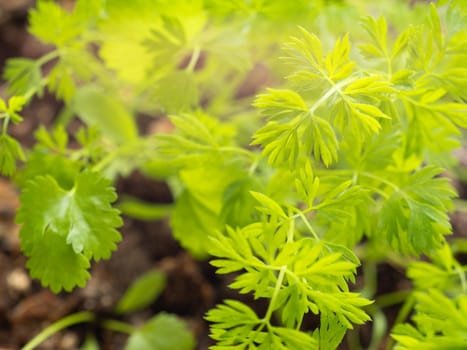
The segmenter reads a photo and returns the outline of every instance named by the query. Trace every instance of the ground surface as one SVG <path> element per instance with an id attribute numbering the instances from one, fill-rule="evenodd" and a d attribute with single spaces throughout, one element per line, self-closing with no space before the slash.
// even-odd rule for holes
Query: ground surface
<path id="1" fill-rule="evenodd" d="M 70 294 L 55 295 L 40 286 L 38 282 L 30 280 L 25 269 L 25 259 L 19 250 L 18 228 L 14 223 L 15 212 L 18 205 L 18 192 L 8 180 L 0 178 L 0 350 L 17 350 L 41 329 L 52 322 L 73 312 L 88 310 L 95 312 L 101 317 L 112 316 L 112 309 L 126 289 L 136 277 L 154 268 L 164 270 L 168 277 L 168 286 L 156 303 L 146 310 L 119 319 L 135 324 L 140 324 L 159 311 L 174 313 L 186 320 L 198 339 L 198 349 L 203 350 L 209 347 L 208 326 L 202 319 L 206 311 L 225 298 L 240 298 L 226 287 L 231 277 L 217 277 L 209 263 L 196 261 L 183 251 L 171 236 L 168 222 L 141 222 L 127 217 L 122 231 L 123 239 L 111 260 L 94 264 L 92 270 L 92 278 L 84 289 L 76 290 Z M 4 66 L 5 58 L 18 56 L 38 57 L 47 50 L 25 32 L 26 11 L 33 1 L 25 0 L 0 0 L 0 69 Z M 121 350 L 126 339 L 125 335 L 100 329 L 93 324 L 73 327 L 51 338 L 39 348 L 44 349 L 78 349 L 88 331 L 96 335 L 103 350 Z M 33 143 L 32 133 L 38 124 L 50 124 L 60 107 L 53 98 L 47 97 L 39 101 L 34 101 L 24 112 L 25 121 L 11 131 L 25 146 Z M 165 184 L 145 178 L 138 172 L 118 182 L 119 194 L 129 194 L 156 203 L 166 203 L 172 200 L 170 192 Z M 380 265 L 378 269 L 378 293 L 383 294 L 407 287 L 408 283 L 404 278 L 403 271 L 398 271 L 387 265 Z M 467 225 L 467 216 L 460 212 L 453 214 L 453 225 L 457 235 L 466 235 Z M 390 320 L 397 314 L 397 306 L 385 310 Z M 371 330 L 368 326 L 360 333 L 365 343 Z M 467 193 L 460 184 L 458 188 L 464 197 Z M 261 303 L 254 303 L 255 308 L 262 309 Z M 459 153 L 460 158 L 467 158 L 463 153 Z M 4 83 L 0 88 L 4 91 Z"/>

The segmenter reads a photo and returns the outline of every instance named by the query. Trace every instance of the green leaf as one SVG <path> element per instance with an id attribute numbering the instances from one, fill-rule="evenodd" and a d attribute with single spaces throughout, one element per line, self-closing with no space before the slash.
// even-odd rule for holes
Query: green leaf
<path id="1" fill-rule="evenodd" d="M 34 60 L 27 58 L 12 58 L 7 60 L 4 72 L 3 73 L 3 78 L 8 81 L 8 92 L 13 95 L 27 95 L 32 91 L 42 95 L 43 91 L 41 83 L 42 76 L 39 65 Z"/>
<path id="2" fill-rule="evenodd" d="M 394 127 L 388 130 L 383 130 L 380 134 L 369 136 L 364 143 L 357 145 L 350 139 L 343 142 L 342 149 L 345 157 L 354 169 L 372 171 L 383 170 L 394 163 L 393 154 L 402 147 L 402 133 Z"/>
<path id="3" fill-rule="evenodd" d="M 336 81 L 344 79 L 350 76 L 353 72 L 355 64 L 349 60 L 349 54 L 351 48 L 348 33 L 341 39 L 337 40 L 334 47 L 332 51 L 327 55 L 325 63 L 326 70 L 328 75 L 331 80 Z"/>
<path id="4" fill-rule="evenodd" d="M 62 60 L 60 60 L 53 68 L 50 72 L 48 78 L 48 87 L 51 92 L 55 93 L 58 98 L 63 100 L 68 103 L 71 101 L 76 92 L 76 85 L 72 75 L 73 71 L 71 67 Z"/>
<path id="5" fill-rule="evenodd" d="M 394 248 L 405 254 L 414 254 L 429 253 L 441 247 L 444 240 L 443 236 L 451 233 L 451 226 L 446 211 L 452 207 L 451 198 L 455 196 L 455 192 L 451 187 L 447 179 L 437 177 L 441 171 L 437 167 L 427 166 L 412 174 L 407 180 L 406 184 L 392 194 L 390 198 L 384 202 L 380 217 L 380 229 Z"/>
<path id="6" fill-rule="evenodd" d="M 46 147 L 47 149 L 56 151 L 62 154 L 64 154 L 67 148 L 68 142 L 68 135 L 63 125 L 59 124 L 53 131 L 49 133 L 44 126 L 40 126 L 37 130 L 34 135 L 36 139 L 41 145 Z"/>
<path id="7" fill-rule="evenodd" d="M 40 280 L 42 286 L 50 288 L 54 293 L 58 293 L 63 289 L 69 292 L 77 286 L 83 288 L 90 277 L 88 270 L 90 266 L 89 260 L 82 254 L 76 254 L 72 247 L 66 241 L 66 237 L 60 232 L 56 232 L 50 228 L 43 232 L 41 236 L 35 237 L 33 245 L 26 242 L 22 247 L 25 254 L 30 256 L 26 265 L 32 278 L 36 278 Z M 25 239 L 23 230 L 20 238 Z"/>
<path id="8" fill-rule="evenodd" d="M 167 75 L 155 84 L 155 89 L 153 92 L 153 97 L 160 105 L 165 113 L 170 114 L 190 111 L 196 108 L 199 103 L 199 98 L 198 87 L 194 75 L 186 71 L 175 71 Z"/>
<path id="9" fill-rule="evenodd" d="M 181 245 L 187 249 L 196 257 L 205 257 L 209 241 L 206 239 L 209 233 L 219 228 L 219 223 L 217 209 L 211 207 L 211 204 L 208 203 L 209 197 L 202 197 L 185 189 L 177 199 L 170 221 L 173 231 L 174 237 L 180 241 Z"/>
<path id="10" fill-rule="evenodd" d="M 269 117 L 270 121 L 255 133 L 252 145 L 262 144 L 264 148 L 263 153 L 268 156 L 268 162 L 274 166 L 286 165 L 293 170 L 312 152 L 317 160 L 321 159 L 326 166 L 337 159 L 338 142 L 334 130 L 328 121 L 312 113 L 298 93 L 290 90 L 274 90 L 270 89 L 268 94 L 259 95 L 254 105 L 262 109 L 262 114 Z"/>
<path id="11" fill-rule="evenodd" d="M 0 114 L 0 118 L 9 118 L 12 122 L 16 124 L 22 121 L 24 119 L 17 112 L 21 111 L 23 107 L 26 103 L 26 99 L 22 96 L 14 96 L 9 99 L 8 104 L 8 108 L 2 99 L 0 106 L 0 112 L 4 112 Z"/>
<path id="12" fill-rule="evenodd" d="M 319 347 L 316 341 L 308 334 L 299 330 L 282 327 L 272 327 L 271 331 L 273 339 L 272 344 L 268 346 L 267 343 L 264 343 L 264 349 L 269 348 L 275 348 L 283 350 L 293 349 L 300 350 L 318 350 Z"/>
<path id="13" fill-rule="evenodd" d="M 85 122 L 91 126 L 95 126 L 101 130 L 104 136 L 111 138 L 115 143 L 125 143 L 136 139 L 138 132 L 134 119 L 132 115 L 119 99 L 115 98 L 96 86 L 88 85 L 79 89 L 73 99 L 73 108 L 76 114 Z"/>
<path id="14" fill-rule="evenodd" d="M 59 154 L 45 150 L 41 147 L 36 147 L 28 156 L 28 160 L 26 163 L 24 168 L 19 171 L 19 175 L 17 179 L 21 187 L 25 187 L 28 181 L 44 174 L 47 174 L 54 178 L 61 188 L 68 190 L 73 187 L 75 178 L 79 172 L 80 168 L 79 162 L 74 161 Z"/>
<path id="15" fill-rule="evenodd" d="M 159 66 L 172 63 L 173 65 L 177 65 L 182 58 L 179 51 L 183 48 L 186 43 L 187 37 L 186 39 L 185 29 L 181 21 L 177 17 L 161 16 L 161 24 L 160 28 L 152 29 L 148 38 L 144 42 L 148 50 L 153 57 L 155 62 Z"/>
<path id="16" fill-rule="evenodd" d="M 372 44 L 363 45 L 359 46 L 366 58 L 370 58 L 387 57 L 387 26 L 385 18 L 382 16 L 375 20 L 373 17 L 367 16 L 362 21 L 362 25 L 369 35 L 372 41 Z"/>
<path id="17" fill-rule="evenodd" d="M 257 209 L 267 214 L 271 214 L 279 216 L 278 217 L 286 219 L 288 217 L 287 216 L 279 204 L 272 199 L 266 195 L 258 192 L 250 191 L 251 195 L 263 206 Z"/>
<path id="18" fill-rule="evenodd" d="M 248 344 L 260 343 L 264 336 L 264 332 L 254 330 L 260 322 L 259 318 L 253 310 L 248 306 L 238 301 L 232 300 L 226 300 L 223 304 L 219 305 L 215 308 L 208 311 L 206 318 L 210 323 L 212 321 L 210 337 L 217 341 L 217 345 L 212 346 L 212 350 L 225 350 L 229 348 L 234 349 L 243 349 Z"/>
<path id="19" fill-rule="evenodd" d="M 325 86 L 334 85 L 333 83 L 346 79 L 353 73 L 355 64 L 349 58 L 351 46 L 347 34 L 341 39 L 337 40 L 331 52 L 324 58 L 321 42 L 315 34 L 309 32 L 301 27 L 302 38 L 292 37 L 290 42 L 285 45 L 284 50 L 287 56 L 283 58 L 285 62 L 292 65 L 295 70 L 292 74 L 288 76 L 288 79 L 297 84 L 297 88 L 301 90 L 309 90 L 322 91 Z"/>
<path id="20" fill-rule="evenodd" d="M 195 348 L 195 340 L 192 334 L 187 328 L 185 324 L 175 316 L 164 313 L 161 313 L 151 319 L 133 333 L 130 336 L 124 350 L 139 350 L 143 349 L 160 350 L 191 350 Z"/>
<path id="21" fill-rule="evenodd" d="M 53 44 L 60 47 L 70 43 L 72 41 L 82 32 L 82 25 L 84 24 L 78 22 L 58 4 L 52 1 L 44 0 L 39 0 L 36 5 L 36 7 L 29 12 L 29 31 L 45 43 Z"/>
<path id="22" fill-rule="evenodd" d="M 156 271 L 149 271 L 135 280 L 122 297 L 115 308 L 116 312 L 121 314 L 133 312 L 147 307 L 154 302 L 164 289 L 166 284 L 166 277 L 162 272 Z"/>
<path id="23" fill-rule="evenodd" d="M 337 349 L 343 338 L 347 329 L 339 320 L 339 319 L 336 315 L 331 313 L 328 313 L 320 316 L 320 325 L 319 330 L 317 330 L 318 333 L 320 349 Z"/>
<path id="24" fill-rule="evenodd" d="M 19 160 L 26 160 L 23 152 L 21 146 L 18 141 L 11 137 L 7 135 L 0 135 L 0 172 L 4 175 L 8 176 L 13 175 L 16 171 L 16 162 Z"/>
<path id="25" fill-rule="evenodd" d="M 175 133 L 157 136 L 158 149 L 159 153 L 164 159 L 168 163 L 180 168 L 189 168 L 206 167 L 206 164 L 223 164 L 232 159 L 232 153 L 226 153 L 221 151 L 222 146 L 229 146 L 233 144 L 234 129 L 229 125 L 221 123 L 212 117 L 200 112 L 190 114 L 183 114 L 170 117 L 171 122 L 175 125 L 176 129 Z"/>
<path id="26" fill-rule="evenodd" d="M 104 9 L 105 0 L 77 0 L 74 6 L 73 12 L 73 16 L 78 22 L 83 23 L 95 24 L 100 18 L 105 18 L 105 14 Z"/>
<path id="27" fill-rule="evenodd" d="M 419 292 L 415 293 L 416 304 L 413 319 L 414 326 L 407 323 L 397 325 L 393 330 L 391 335 L 397 342 L 395 349 L 402 350 L 412 350 L 421 349 L 434 350 L 438 349 L 447 350 L 460 350 L 465 348 L 465 336 L 467 329 L 467 297 L 464 293 L 454 298 L 450 298 L 435 289 L 431 289 L 425 292 Z"/>
<path id="28" fill-rule="evenodd" d="M 372 302 L 356 294 L 348 292 L 347 280 L 353 280 L 356 266 L 352 261 L 355 257 L 343 259 L 341 253 L 329 252 L 324 245 L 308 238 L 291 242 L 285 237 L 290 237 L 290 227 L 285 224 L 279 227 L 275 221 L 272 225 L 255 223 L 240 229 L 227 228 L 226 232 L 216 234 L 211 236 L 211 246 L 209 252 L 216 258 L 210 263 L 218 268 L 217 273 L 229 273 L 237 271 L 243 271 L 230 286 L 244 293 L 254 292 L 255 298 L 272 298 L 273 294 L 277 293 L 277 299 L 273 307 L 281 310 L 282 320 L 290 329 L 300 325 L 305 314 L 311 311 L 315 313 L 321 312 L 325 314 L 331 312 L 338 314 L 340 321 L 347 328 L 352 328 L 352 323 L 360 324 L 368 320 L 369 316 L 360 308 Z M 287 277 L 283 280 L 281 285 L 277 288 L 279 270 L 285 272 Z M 266 240 L 269 235 L 273 238 Z"/>
<path id="29" fill-rule="evenodd" d="M 23 224 L 20 233 L 22 250 L 31 260 L 30 266 L 31 272 L 45 284 L 50 284 L 54 291 L 60 290 L 61 286 L 69 290 L 76 284 L 81 287 L 84 273 L 77 274 L 76 279 L 65 276 L 66 267 L 57 270 L 58 261 L 52 261 L 66 254 L 70 254 L 69 261 L 71 270 L 82 269 L 84 265 L 89 266 L 89 259 L 99 260 L 103 258 L 109 258 L 112 251 L 116 249 L 116 244 L 121 238 L 115 228 L 122 224 L 118 210 L 112 208 L 111 203 L 116 199 L 116 195 L 108 180 L 101 178 L 98 174 L 90 172 L 84 172 L 76 176 L 73 188 L 66 190 L 60 187 L 56 180 L 50 176 L 37 176 L 26 184 L 20 198 L 21 206 L 18 211 L 17 222 Z M 60 245 L 57 249 L 57 255 L 52 254 L 55 244 Z M 36 205 L 41 202 L 41 206 Z"/>
<path id="30" fill-rule="evenodd" d="M 291 90 L 268 89 L 268 93 L 264 94 L 258 95 L 254 103 L 254 107 L 261 109 L 261 113 L 266 116 L 275 121 L 290 120 L 298 114 L 309 111 L 307 105 L 299 94 Z"/>

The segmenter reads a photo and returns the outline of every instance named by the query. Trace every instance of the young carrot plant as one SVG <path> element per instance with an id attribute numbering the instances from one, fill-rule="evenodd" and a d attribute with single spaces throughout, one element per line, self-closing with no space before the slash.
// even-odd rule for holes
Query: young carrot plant
<path id="1" fill-rule="evenodd" d="M 395 349 L 461 348 L 466 340 L 466 267 L 457 261 L 447 238 L 452 232 L 448 214 L 456 193 L 442 173 L 455 162 L 451 152 L 460 146 L 462 130 L 467 126 L 466 87 L 467 8 L 463 0 L 406 8 L 396 1 L 395 6 L 410 17 L 389 23 L 384 17 L 363 16 L 360 30 L 334 20 L 336 15 L 354 19 L 356 7 L 304 1 L 286 5 L 282 1 L 254 2 L 177 1 L 171 6 L 162 1 L 139 0 L 134 2 L 78 0 L 71 14 L 52 1 L 40 1 L 30 14 L 30 32 L 56 49 L 36 60 L 17 58 L 8 61 L 4 75 L 14 96 L 0 107 L 4 119 L 0 168 L 5 175 L 14 174 L 17 160 L 27 161 L 17 177 L 22 192 L 17 221 L 22 224 L 21 244 L 31 276 L 55 292 L 85 286 L 91 261 L 109 258 L 121 237 L 117 230 L 122 221 L 113 204 L 117 197 L 111 180 L 137 169 L 168 180 L 176 198 L 170 216 L 174 238 L 197 259 L 209 258 L 219 274 L 235 273 L 231 288 L 267 302 L 266 312 L 259 314 L 245 303 L 230 299 L 206 313 L 215 343 L 210 349 L 337 349 L 347 331 L 374 318 L 376 328 L 386 327 L 381 311 L 386 304 L 375 293 L 375 264 L 385 261 L 406 268 L 408 277 L 414 281 L 415 292 L 408 292 L 392 333 Z M 18 112 L 34 96 L 42 94 L 45 87 L 66 103 L 55 130 L 37 129 L 37 145 L 27 153 L 7 132 L 8 124 L 22 122 Z M 272 82 L 284 74 L 286 81 L 257 95 L 250 109 L 250 101 L 237 96 L 253 59 L 268 65 Z M 137 113 L 168 115 L 174 132 L 156 136 L 140 134 L 135 121 Z M 82 147 L 71 149 L 64 126 L 76 114 L 85 125 L 74 137 Z M 361 292 L 351 290 L 362 262 L 366 284 Z M 376 349 L 382 337 L 375 332 L 369 348 Z M 413 325 L 403 323 L 414 306 Z M 309 314 L 320 315 L 316 325 L 309 321 Z M 276 52 L 278 38 L 286 43 Z M 280 63 L 270 60 L 271 52 L 280 59 Z M 417 261 L 424 254 L 432 263 Z M 47 74 L 42 66 L 52 66 Z"/>

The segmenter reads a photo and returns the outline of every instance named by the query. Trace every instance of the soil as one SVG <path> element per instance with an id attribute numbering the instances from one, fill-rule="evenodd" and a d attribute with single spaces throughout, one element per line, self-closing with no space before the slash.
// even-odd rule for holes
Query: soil
<path id="1" fill-rule="evenodd" d="M 15 212 L 18 206 L 18 191 L 8 179 L 0 178 L 0 350 L 17 350 L 48 324 L 74 312 L 88 310 L 97 314 L 99 318 L 112 317 L 137 325 L 142 323 L 156 313 L 162 311 L 176 314 L 186 321 L 196 336 L 198 343 L 197 349 L 204 350 L 212 343 L 208 336 L 208 325 L 203 319 L 205 312 L 226 298 L 242 299 L 259 311 L 264 311 L 265 305 L 246 296 L 241 296 L 227 287 L 234 276 L 217 276 L 207 261 L 195 261 L 173 238 L 167 221 L 145 222 L 126 217 L 121 232 L 124 238 L 110 260 L 94 263 L 92 267 L 92 277 L 85 288 L 55 295 L 35 281 L 30 280 L 25 265 L 26 260 L 20 251 L 17 226 L 14 222 Z M 26 32 L 27 10 L 34 2 L 30 0 L 0 0 L 0 71 L 8 57 L 38 57 L 48 50 Z M 153 268 L 166 272 L 168 279 L 167 287 L 157 301 L 148 309 L 125 316 L 113 315 L 112 309 L 134 279 Z M 127 336 L 100 328 L 93 324 L 73 326 L 48 339 L 38 348 L 61 350 L 78 349 L 89 331 L 96 335 L 102 350 L 114 350 L 123 349 Z M 34 143 L 33 132 L 39 124 L 50 124 L 62 106 L 51 96 L 46 95 L 43 99 L 33 101 L 24 112 L 24 122 L 12 128 L 11 133 L 23 144 L 29 146 Z M 170 191 L 165 183 L 146 178 L 140 173 L 136 172 L 117 182 L 118 194 L 130 194 L 138 198 L 156 203 L 168 203 L 173 200 Z M 408 284 L 403 271 L 399 271 L 388 265 L 378 265 L 378 295 L 406 288 Z M 260 67 L 260 76 L 248 78 L 238 97 L 254 94 L 256 90 L 255 85 L 265 82 L 264 69 Z M 452 216 L 455 235 L 467 236 L 467 213 L 457 212 Z M 360 334 L 363 344 L 368 344 L 371 325 L 362 327 Z M 384 309 L 391 323 L 396 317 L 398 306 Z M 146 120 L 142 120 L 142 128 L 158 128 Z M 467 194 L 463 184 L 456 182 L 460 193 Z M 317 321 L 312 316 L 306 323 L 312 324 Z M 5 88 L 4 83 L 0 88 L 1 96 Z M 347 349 L 344 343 L 340 349 Z"/>

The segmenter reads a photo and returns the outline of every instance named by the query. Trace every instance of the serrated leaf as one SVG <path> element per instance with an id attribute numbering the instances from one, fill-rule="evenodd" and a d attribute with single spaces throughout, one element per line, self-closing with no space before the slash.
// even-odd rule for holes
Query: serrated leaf
<path id="1" fill-rule="evenodd" d="M 258 192 L 250 191 L 251 195 L 261 204 L 264 205 L 262 206 L 264 207 L 258 210 L 264 211 L 269 214 L 277 215 L 279 217 L 283 218 L 287 218 L 287 216 L 279 204 L 272 199 L 266 195 Z"/>
<path id="2" fill-rule="evenodd" d="M 68 13 L 58 4 L 54 2 L 45 0 L 41 0 L 37 2 L 36 7 L 29 12 L 29 31 L 43 41 L 43 42 L 53 44 L 60 47 L 67 44 L 74 39 L 81 33 L 82 29 L 81 25 Z"/>
<path id="3" fill-rule="evenodd" d="M 301 350 L 318 350 L 319 346 L 312 336 L 304 332 L 298 330 L 282 327 L 273 327 L 272 332 L 276 335 L 278 339 L 276 340 L 281 346 L 277 349 L 282 349 L 286 350 L 290 349 Z"/>
<path id="4" fill-rule="evenodd" d="M 268 93 L 259 95 L 254 102 L 254 106 L 261 109 L 262 114 L 276 121 L 289 120 L 297 115 L 297 113 L 309 111 L 307 105 L 299 94 L 291 90 L 268 89 Z"/>
<path id="5" fill-rule="evenodd" d="M 177 65 L 179 60 L 182 58 L 179 51 L 183 48 L 186 43 L 186 38 L 185 29 L 181 21 L 177 17 L 169 16 L 161 16 L 161 26 L 157 28 L 152 29 L 149 36 L 144 42 L 148 51 L 154 58 L 155 63 L 160 66 L 172 63 L 173 65 Z"/>
<path id="6" fill-rule="evenodd" d="M 51 132 L 48 132 L 44 126 L 40 126 L 36 131 L 34 135 L 36 139 L 41 145 L 46 147 L 50 150 L 58 151 L 60 153 L 64 153 L 67 147 L 68 143 L 68 135 L 65 128 L 62 124 L 58 124 Z"/>
<path id="7" fill-rule="evenodd" d="M 25 95 L 31 91 L 35 91 L 41 96 L 43 91 L 41 84 L 42 75 L 39 67 L 35 60 L 27 58 L 9 58 L 6 63 L 5 69 L 3 73 L 3 78 L 8 81 L 8 92 L 13 95 Z"/>
<path id="8" fill-rule="evenodd" d="M 126 291 L 115 308 L 115 311 L 120 314 L 132 312 L 145 308 L 155 301 L 165 287 L 166 283 L 166 277 L 161 271 L 149 271 L 136 279 Z"/>
<path id="9" fill-rule="evenodd" d="M 111 252 L 116 249 L 116 243 L 122 238 L 115 228 L 121 225 L 121 220 L 116 209 L 111 208 L 111 203 L 116 199 L 116 195 L 108 180 L 101 178 L 98 174 L 90 172 L 84 172 L 76 176 L 73 188 L 66 190 L 60 187 L 56 180 L 50 176 L 37 176 L 26 184 L 20 198 L 21 206 L 18 211 L 17 222 L 23 224 L 20 232 L 22 251 L 33 260 L 31 267 L 38 271 L 36 277 L 40 278 L 45 283 L 53 283 L 54 291 L 64 286 L 68 290 L 73 287 L 73 281 L 79 281 L 63 277 L 65 269 L 59 274 L 55 274 L 56 264 L 51 264 L 50 256 L 54 256 L 50 251 L 37 248 L 46 247 L 53 250 L 53 244 L 59 244 L 64 247 L 57 248 L 60 254 L 69 254 L 74 255 L 70 259 L 76 266 L 71 268 L 77 270 L 79 265 L 84 267 L 83 258 L 89 264 L 88 260 L 92 258 L 96 260 L 110 257 Z M 44 242 L 47 238 L 46 232 L 50 232 L 51 242 Z M 81 285 L 83 273 L 77 275 Z M 41 206 L 36 205 L 41 202 Z"/>
<path id="10" fill-rule="evenodd" d="M 16 171 L 16 164 L 18 160 L 26 160 L 23 152 L 21 146 L 18 141 L 11 137 L 7 135 L 0 135 L 0 172 L 4 175 L 8 176 L 13 175 Z"/>
<path id="11" fill-rule="evenodd" d="M 22 121 L 23 119 L 19 114 L 23 107 L 26 103 L 26 99 L 22 96 L 12 96 L 8 101 L 8 107 L 4 101 L 0 99 L 0 118 L 7 118 L 16 124 Z"/>
<path id="12" fill-rule="evenodd" d="M 349 60 L 350 47 L 349 37 L 347 33 L 343 38 L 337 40 L 333 49 L 327 56 L 325 62 L 325 66 L 330 79 L 334 81 L 342 80 L 346 78 L 352 74 L 354 69 L 355 63 Z"/>
<path id="13" fill-rule="evenodd" d="M 33 246 L 29 246 L 23 247 L 23 251 L 30 257 L 26 265 L 32 278 L 36 278 L 40 280 L 42 286 L 50 288 L 54 293 L 58 293 L 63 289 L 69 292 L 75 287 L 84 287 L 87 281 L 90 277 L 88 270 L 90 266 L 89 260 L 82 254 L 76 254 L 73 249 L 66 241 L 66 237 L 60 232 L 55 232 L 51 229 L 47 229 L 41 236 L 36 238 Z M 24 239 L 24 231 L 21 238 Z"/>
<path id="14" fill-rule="evenodd" d="M 347 329 L 339 320 L 337 316 L 331 313 L 328 313 L 320 316 L 320 326 L 318 331 L 319 333 L 319 344 L 321 349 L 337 349 L 343 338 Z"/>
<path id="15" fill-rule="evenodd" d="M 413 29 L 409 27 L 409 28 L 400 34 L 397 38 L 393 46 L 391 55 L 391 59 L 393 59 L 397 57 L 406 49 L 412 30 Z"/>
<path id="16" fill-rule="evenodd" d="M 228 348 L 233 349 L 237 348 L 242 349 L 247 344 L 259 343 L 264 337 L 264 332 L 254 332 L 254 330 L 260 322 L 259 318 L 253 310 L 248 306 L 238 301 L 232 300 L 226 300 L 224 303 L 209 311 L 205 318 L 212 323 L 210 337 L 217 341 L 217 345 L 212 346 L 212 350 L 224 350 Z"/>
<path id="17" fill-rule="evenodd" d="M 287 165 L 290 169 L 294 169 L 312 153 L 316 159 L 321 160 L 327 166 L 337 159 L 338 144 L 336 134 L 328 121 L 312 113 L 308 108 L 300 94 L 290 90 L 269 90 L 269 94 L 260 95 L 255 102 L 255 106 L 261 108 L 263 114 L 269 117 L 270 121 L 255 133 L 252 145 L 262 144 L 264 148 L 263 152 L 268 156 L 268 162 L 276 166 Z"/>
<path id="18" fill-rule="evenodd" d="M 187 328 L 184 322 L 183 322 L 175 316 L 165 313 L 161 313 L 148 321 L 140 328 L 131 334 L 124 349 L 127 350 L 140 350 L 144 349 L 159 350 L 191 350 L 195 348 L 195 341 L 193 335 Z"/>
<path id="19" fill-rule="evenodd" d="M 61 61 L 56 64 L 49 74 L 48 81 L 48 87 L 51 92 L 55 93 L 58 98 L 63 100 L 67 103 L 69 103 L 74 95 L 76 91 L 76 87 L 75 82 L 72 76 L 72 67 Z"/>
<path id="20" fill-rule="evenodd" d="M 440 291 L 435 289 L 430 289 L 425 292 L 416 292 L 415 295 L 416 304 L 415 309 L 416 311 L 413 317 L 413 325 L 406 323 L 397 325 L 393 330 L 391 335 L 397 342 L 395 349 L 402 350 L 412 350 L 423 349 L 434 350 L 438 349 L 455 350 L 460 350 L 465 348 L 465 332 L 467 329 L 467 324 L 466 320 L 467 312 L 466 304 L 467 300 L 465 293 L 453 298 L 449 298 Z"/>
<path id="21" fill-rule="evenodd" d="M 408 180 L 407 184 L 399 190 L 394 192 L 390 198 L 384 202 L 380 217 L 380 228 L 385 234 L 390 244 L 399 251 L 406 254 L 414 254 L 429 253 L 441 247 L 444 238 L 443 236 L 451 233 L 451 226 L 446 212 L 451 206 L 451 199 L 456 194 L 450 186 L 447 179 L 437 178 L 440 170 L 435 167 L 428 166 L 412 174 Z"/>
<path id="22" fill-rule="evenodd" d="M 369 35 L 373 42 L 371 46 L 364 46 L 363 49 L 366 53 L 371 53 L 371 56 L 376 57 L 387 57 L 387 26 L 385 18 L 382 16 L 377 19 L 368 16 L 362 19 L 362 25 Z M 370 49 L 368 48 L 373 47 Z"/>
<path id="23" fill-rule="evenodd" d="M 79 162 L 74 161 L 59 154 L 50 152 L 39 147 L 36 147 L 28 156 L 28 160 L 19 173 L 18 180 L 21 187 L 25 187 L 28 181 L 44 174 L 47 174 L 54 178 L 61 188 L 69 190 L 73 187 L 75 178 L 80 170 L 80 166 Z"/>

